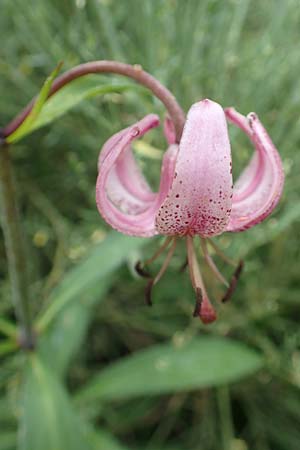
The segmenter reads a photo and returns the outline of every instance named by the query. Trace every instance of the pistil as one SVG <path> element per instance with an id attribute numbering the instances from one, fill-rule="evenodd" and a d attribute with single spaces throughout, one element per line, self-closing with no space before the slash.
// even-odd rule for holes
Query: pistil
<path id="1" fill-rule="evenodd" d="M 191 281 L 196 294 L 196 305 L 194 313 L 194 316 L 196 312 L 201 319 L 203 323 L 207 324 L 213 322 L 216 318 L 216 314 L 210 302 L 203 280 L 198 263 L 196 256 L 193 240 L 191 236 L 186 236 L 188 262 L 190 274 Z"/>

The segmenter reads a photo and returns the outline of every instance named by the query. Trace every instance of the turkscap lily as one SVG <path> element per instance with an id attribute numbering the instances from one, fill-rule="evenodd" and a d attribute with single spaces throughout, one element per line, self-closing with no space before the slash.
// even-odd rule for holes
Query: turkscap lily
<path id="1" fill-rule="evenodd" d="M 193 104 L 188 113 L 180 142 L 176 144 L 175 131 L 171 120 L 167 119 L 164 126 L 168 147 L 163 159 L 159 192 L 153 193 L 135 160 L 131 147 L 131 143 L 159 124 L 159 117 L 153 114 L 148 115 L 134 125 L 127 128 L 112 136 L 104 145 L 99 158 L 96 192 L 97 205 L 101 215 L 110 226 L 127 235 L 147 237 L 163 234 L 167 238 L 154 256 L 143 264 L 149 264 L 168 247 L 168 252 L 161 269 L 155 278 L 151 278 L 147 286 L 147 296 L 149 300 L 152 286 L 157 283 L 168 266 L 175 249 L 177 238 L 185 238 L 187 246 L 187 259 L 192 283 L 197 299 L 194 314 L 200 317 L 205 324 L 215 320 L 216 313 L 209 299 L 197 260 L 194 244 L 194 237 L 199 235 L 204 257 L 218 280 L 225 285 L 226 289 L 223 299 L 225 301 L 231 296 L 242 269 L 242 263 L 236 264 L 232 279 L 228 282 L 219 271 L 208 250 L 208 244 L 213 246 L 216 252 L 228 262 L 232 263 L 218 248 L 210 238 L 226 232 L 236 232 L 245 230 L 261 222 L 272 212 L 279 200 L 282 192 L 284 177 L 281 159 L 269 136 L 256 115 L 252 112 L 246 117 L 231 108 L 225 110 L 218 104 L 207 99 Z M 254 146 L 255 152 L 250 162 L 233 186 L 231 160 L 231 151 L 226 118 L 247 134 Z M 148 275 L 139 263 L 136 268 L 140 273 Z"/>

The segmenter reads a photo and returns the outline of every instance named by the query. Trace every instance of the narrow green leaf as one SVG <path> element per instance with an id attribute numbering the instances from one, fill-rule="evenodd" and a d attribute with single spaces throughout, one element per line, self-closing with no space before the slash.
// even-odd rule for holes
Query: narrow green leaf
<path id="1" fill-rule="evenodd" d="M 72 359 L 80 348 L 84 340 L 90 321 L 92 317 L 95 304 L 101 302 L 104 298 L 106 292 L 110 285 L 112 277 L 107 277 L 102 280 L 100 285 L 92 286 L 92 288 L 88 288 L 78 301 L 73 301 L 60 311 L 51 327 L 41 337 L 39 341 L 39 350 L 47 359 L 51 365 L 51 367 L 60 377 L 64 376 Z"/>
<path id="2" fill-rule="evenodd" d="M 43 312 L 38 321 L 37 325 L 40 330 L 48 326 L 51 321 L 55 318 L 66 305 L 80 298 L 84 298 L 85 294 L 96 288 L 101 285 L 108 275 L 114 271 L 128 256 L 131 251 L 134 251 L 144 243 L 143 239 L 128 237 L 112 231 L 105 240 L 105 241 L 95 246 L 91 253 L 66 276 L 58 287 L 53 292 L 49 301 L 49 306 L 47 310 Z"/>
<path id="3" fill-rule="evenodd" d="M 8 143 L 14 143 L 18 141 L 28 134 L 34 129 L 34 125 L 47 99 L 53 82 L 61 68 L 62 64 L 61 62 L 47 78 L 44 83 L 36 99 L 33 107 L 30 113 L 19 127 L 10 135 L 6 139 Z"/>
<path id="4" fill-rule="evenodd" d="M 73 410 L 67 393 L 54 374 L 37 355 L 30 355 L 29 362 L 25 378 L 21 407 L 20 431 L 18 438 L 18 450 L 89 450 L 90 448 L 86 439 L 85 430 L 76 416 Z"/>
<path id="5" fill-rule="evenodd" d="M 96 75 L 89 75 L 73 81 L 67 85 L 47 100 L 38 118 L 33 125 L 31 132 L 52 122 L 76 106 L 84 100 L 100 95 L 111 93 L 121 93 L 133 88 L 138 89 L 139 87 L 133 84 L 116 84 L 110 80 L 106 80 Z"/>
<path id="6" fill-rule="evenodd" d="M 228 339 L 210 336 L 195 338 L 191 340 L 186 340 L 180 347 L 169 343 L 153 347 L 148 350 L 141 351 L 120 361 L 101 371 L 78 395 L 78 400 L 85 401 L 109 400 L 153 394 L 161 394 L 192 389 L 214 386 L 235 381 L 258 370 L 263 364 L 263 358 L 254 351 L 243 344 Z"/>

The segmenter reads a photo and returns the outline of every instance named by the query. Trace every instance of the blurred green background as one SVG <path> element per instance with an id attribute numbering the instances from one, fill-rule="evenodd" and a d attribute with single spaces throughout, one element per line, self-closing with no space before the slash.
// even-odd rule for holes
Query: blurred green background
<path id="1" fill-rule="evenodd" d="M 133 64 L 140 64 L 172 90 L 186 111 L 196 100 L 207 97 L 227 106 L 233 105 L 243 113 L 257 111 L 283 158 L 286 175 L 284 195 L 274 214 L 264 223 L 244 233 L 225 234 L 216 240 L 230 257 L 246 259 L 245 271 L 232 301 L 219 309 L 219 321 L 206 327 L 192 317 L 194 297 L 188 274 L 177 272 L 185 258 L 184 244 L 179 247 L 168 271 L 153 292 L 154 308 L 144 306 L 144 282 L 135 275 L 133 268 L 136 261 L 152 254 L 161 239 L 133 239 L 111 232 L 97 212 L 94 197 L 97 157 L 101 146 L 111 134 L 151 112 L 164 116 L 164 107 L 143 89 L 116 76 L 99 76 L 88 82 L 103 89 L 113 84 L 126 86 L 112 92 L 86 99 L 57 120 L 26 137 L 11 149 L 17 181 L 22 223 L 26 237 L 32 305 L 39 334 L 37 351 L 28 355 L 16 348 L 14 322 L 4 245 L 1 234 L 0 255 L 0 358 L 0 449 L 45 450 L 193 450 L 298 450 L 300 441 L 299 221 L 300 217 L 299 155 L 300 141 L 300 9 L 298 0 L 185 0 L 0 0 L 0 125 L 7 124 L 40 89 L 46 77 L 62 59 L 65 70 L 79 63 L 97 59 L 114 59 Z M 160 128 L 145 138 L 149 152 L 137 147 L 137 155 L 153 186 L 157 187 L 160 162 L 165 144 Z M 253 149 L 238 130 L 231 130 L 234 175 L 246 164 Z M 220 288 L 202 263 L 212 298 L 220 298 Z M 153 265 L 153 272 L 158 270 L 161 260 Z"/>

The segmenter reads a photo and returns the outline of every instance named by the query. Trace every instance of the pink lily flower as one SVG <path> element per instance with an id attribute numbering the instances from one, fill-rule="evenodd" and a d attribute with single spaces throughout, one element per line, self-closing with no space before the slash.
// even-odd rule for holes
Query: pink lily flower
<path id="1" fill-rule="evenodd" d="M 152 286 L 156 284 L 166 269 L 174 252 L 177 238 L 185 237 L 187 245 L 187 258 L 192 284 L 196 294 L 196 304 L 194 315 L 198 315 L 205 324 L 215 320 L 216 314 L 207 293 L 197 260 L 193 238 L 198 235 L 205 260 L 219 281 L 226 286 L 225 301 L 231 296 L 242 269 L 242 263 L 238 264 L 230 283 L 226 280 L 217 268 L 208 250 L 208 244 L 213 246 L 217 254 L 228 262 L 233 263 L 218 248 L 210 238 L 227 231 L 233 232 L 242 231 L 259 223 L 269 215 L 278 203 L 282 192 L 284 177 L 281 159 L 269 136 L 256 115 L 252 112 L 246 117 L 231 108 L 225 110 L 218 104 L 207 99 L 193 104 L 188 113 L 180 143 L 176 145 L 173 124 L 169 118 L 165 123 L 165 133 L 169 146 L 163 158 L 159 191 L 154 194 L 136 163 L 130 146 L 133 140 L 142 136 L 151 129 L 159 125 L 159 118 L 152 114 L 145 116 L 142 120 L 112 136 L 104 145 L 100 154 L 98 167 L 99 171 L 96 188 L 96 199 L 99 212 L 109 225 L 122 233 L 130 235 L 148 237 L 160 234 L 168 237 L 152 258 L 143 264 L 149 264 L 169 246 L 166 258 L 159 273 L 148 282 L 147 295 L 149 301 Z M 226 118 L 247 134 L 254 146 L 255 152 L 250 162 L 233 186 L 231 162 L 231 151 Z M 139 263 L 136 267 L 140 274 L 148 275 Z"/>

